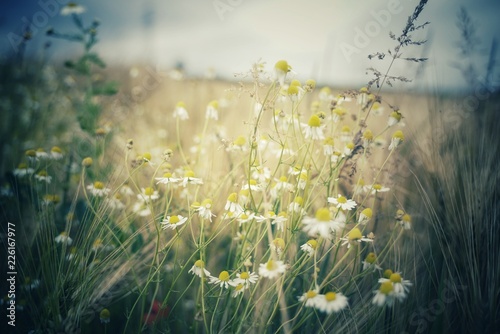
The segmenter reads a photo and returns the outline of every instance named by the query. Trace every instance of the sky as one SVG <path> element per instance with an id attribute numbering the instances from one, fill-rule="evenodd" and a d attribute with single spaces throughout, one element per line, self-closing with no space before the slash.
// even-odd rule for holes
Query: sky
<path id="1" fill-rule="evenodd" d="M 312 78 L 319 82 L 335 86 L 362 86 L 371 78 L 366 69 L 372 66 L 384 72 L 388 66 L 388 59 L 382 60 L 368 59 L 368 55 L 377 52 L 386 52 L 395 46 L 388 33 L 400 34 L 418 1 L 414 0 L 317 0 L 313 1 L 297 0 L 193 0 L 175 1 L 169 0 L 115 1 L 89 0 L 78 2 L 87 9 L 82 15 L 83 21 L 89 23 L 96 17 L 102 22 L 99 28 L 100 41 L 96 49 L 107 63 L 128 66 L 139 63 L 148 64 L 159 70 L 167 70 L 180 61 L 189 75 L 202 75 L 210 68 L 221 78 L 233 78 L 233 73 L 247 72 L 256 61 L 264 61 L 269 70 L 277 60 L 284 59 L 290 63 L 298 79 Z M 481 69 L 486 67 L 490 46 L 494 38 L 500 39 L 500 25 L 496 22 L 500 13 L 500 0 L 429 0 L 417 23 L 431 22 L 428 26 L 414 34 L 415 39 L 428 39 L 426 44 L 403 49 L 404 57 L 429 58 L 424 65 L 397 60 L 391 71 L 392 75 L 403 75 L 415 81 L 409 85 L 448 89 L 467 85 L 453 64 L 466 62 L 459 54 L 456 44 L 460 37 L 456 24 L 458 11 L 462 5 L 471 16 L 482 44 L 480 50 L 473 55 L 473 62 Z M 60 16 L 57 11 L 66 4 L 67 0 L 3 0 L 0 16 L 0 53 L 5 57 L 15 51 L 16 38 L 30 22 L 35 30 L 27 52 L 39 55 L 47 38 L 44 33 L 50 26 L 59 31 L 74 31 L 70 18 Z M 76 50 L 65 41 L 53 41 L 47 55 L 53 62 L 64 59 Z"/>

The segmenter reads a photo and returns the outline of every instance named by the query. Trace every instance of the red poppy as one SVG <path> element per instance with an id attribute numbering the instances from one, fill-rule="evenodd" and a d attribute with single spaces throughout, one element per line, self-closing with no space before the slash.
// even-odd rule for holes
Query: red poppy
<path id="1" fill-rule="evenodd" d="M 143 316 L 143 322 L 147 325 L 149 325 L 157 321 L 168 317 L 170 309 L 167 305 L 163 307 L 162 306 L 160 301 L 154 299 L 151 309 L 149 313 L 145 313 Z"/>

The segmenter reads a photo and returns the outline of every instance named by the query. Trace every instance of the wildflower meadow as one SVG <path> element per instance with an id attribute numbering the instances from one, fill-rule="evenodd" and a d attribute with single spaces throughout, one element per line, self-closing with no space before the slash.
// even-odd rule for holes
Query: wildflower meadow
<path id="1" fill-rule="evenodd" d="M 85 6 L 69 2 L 60 12 L 75 28 L 68 33 L 54 26 L 45 32 L 49 39 L 77 46 L 79 55 L 60 65 L 21 57 L 4 63 L 0 67 L 1 141 L 0 186 L 2 273 L 2 333 L 495 333 L 500 330 L 499 197 L 498 93 L 492 85 L 470 82 L 472 94 L 406 94 L 385 89 L 404 86 L 411 79 L 394 72 L 393 63 L 424 63 L 428 58 L 415 56 L 426 41 L 412 38 L 430 25 L 419 18 L 428 1 L 419 1 L 409 15 L 406 26 L 395 28 L 390 38 L 395 46 L 388 52 L 372 55 L 371 77 L 364 86 L 344 89 L 297 78 L 302 70 L 285 58 L 259 60 L 232 81 L 168 76 L 138 64 L 125 69 L 110 65 L 96 52 L 101 22 L 85 15 Z M 29 45 L 31 38 L 27 30 L 21 45 Z"/>

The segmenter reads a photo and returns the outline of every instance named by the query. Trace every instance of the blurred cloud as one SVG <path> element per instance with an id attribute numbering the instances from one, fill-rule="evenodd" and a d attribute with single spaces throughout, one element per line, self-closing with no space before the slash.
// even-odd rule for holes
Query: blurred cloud
<path id="1" fill-rule="evenodd" d="M 335 85 L 361 85 L 367 82 L 366 67 L 375 66 L 383 70 L 387 63 L 368 59 L 367 55 L 378 51 L 385 52 L 395 44 L 388 36 L 390 31 L 399 34 L 404 27 L 407 19 L 418 2 L 406 0 L 360 0 L 356 2 L 321 0 L 307 2 L 303 0 L 195 0 L 175 1 L 155 0 L 133 1 L 110 1 L 91 0 L 81 3 L 89 9 L 84 18 L 101 18 L 99 51 L 109 63 L 126 65 L 139 62 L 147 62 L 157 67 L 169 68 L 179 61 L 184 63 L 189 74 L 201 75 L 212 66 L 221 77 L 231 78 L 235 72 L 243 72 L 249 69 L 252 63 L 260 59 L 271 65 L 278 59 L 287 59 L 301 78 L 314 77 L 317 81 Z M 430 25 L 424 30 L 415 34 L 418 39 L 432 38 L 428 46 L 407 48 L 405 56 L 414 57 L 426 56 L 430 58 L 419 80 L 420 85 L 455 86 L 461 81 L 459 72 L 449 65 L 458 58 L 455 43 L 460 38 L 455 24 L 457 11 L 463 4 L 477 23 L 477 28 L 486 49 L 494 37 L 499 38 L 497 16 L 500 11 L 500 2 L 492 0 L 481 0 L 471 3 L 465 0 L 430 1 L 421 15 L 420 22 L 431 21 Z M 28 17 L 40 9 L 38 2 L 32 2 L 31 8 L 10 0 L 6 0 L 8 10 L 0 22 L 0 33 L 5 35 L 10 31 L 21 31 L 22 15 Z M 412 78 L 419 68 L 416 64 L 403 63 L 394 67 L 394 74 L 402 74 Z M 55 17 L 48 22 L 54 26 L 70 27 L 67 18 Z M 68 54 L 54 51 L 52 58 L 62 58 Z M 8 44 L 3 40 L 2 49 L 8 49 Z M 485 61 L 478 56 L 477 62 Z"/>

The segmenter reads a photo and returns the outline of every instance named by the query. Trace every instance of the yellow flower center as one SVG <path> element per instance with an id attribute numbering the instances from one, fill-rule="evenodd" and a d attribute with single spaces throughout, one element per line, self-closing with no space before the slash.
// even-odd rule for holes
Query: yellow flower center
<path id="1" fill-rule="evenodd" d="M 266 265 L 266 269 L 270 271 L 275 269 L 275 265 L 274 261 L 270 259 L 267 263 Z"/>
<path id="2" fill-rule="evenodd" d="M 180 220 L 178 216 L 176 215 L 172 216 L 171 216 L 169 220 L 170 224 L 175 224 L 179 222 Z"/>
<path id="3" fill-rule="evenodd" d="M 316 81 L 312 79 L 308 79 L 306 82 L 306 86 L 308 86 L 311 90 L 315 88 L 316 84 Z"/>
<path id="4" fill-rule="evenodd" d="M 93 183 L 95 184 L 93 185 L 95 189 L 100 189 L 98 190 L 104 189 L 104 185 L 103 182 L 97 181 Z"/>
<path id="5" fill-rule="evenodd" d="M 110 311 L 107 309 L 103 309 L 100 313 L 100 318 L 106 320 L 110 318 Z M 72 5 L 76 6 L 75 4 Z M 69 3 L 68 6 L 70 5 Z"/>
<path id="6" fill-rule="evenodd" d="M 294 201 L 296 203 L 300 205 L 304 204 L 303 203 L 303 198 L 299 196 L 297 196 Z"/>
<path id="7" fill-rule="evenodd" d="M 326 145 L 332 146 L 334 145 L 334 141 L 332 137 L 328 137 L 324 140 L 323 144 Z"/>
<path id="8" fill-rule="evenodd" d="M 257 185 L 257 181 L 253 179 L 252 178 L 249 182 L 249 185 L 253 186 Z"/>
<path id="9" fill-rule="evenodd" d="M 183 108 L 185 109 L 186 108 L 186 104 L 182 101 L 179 101 L 176 105 L 176 107 Z"/>
<path id="10" fill-rule="evenodd" d="M 165 178 L 171 178 L 172 177 L 172 173 L 168 172 L 166 173 L 164 173 L 163 176 Z"/>
<path id="11" fill-rule="evenodd" d="M 278 217 L 285 217 L 286 218 L 287 217 L 287 213 L 285 211 L 281 211 L 278 215 Z"/>
<path id="12" fill-rule="evenodd" d="M 353 228 L 348 234 L 348 239 L 352 241 L 354 240 L 358 240 L 362 238 L 362 236 L 361 231 L 357 228 Z"/>
<path id="13" fill-rule="evenodd" d="M 346 125 L 342 127 L 341 132 L 346 133 L 350 133 L 351 130 L 349 126 Z"/>
<path id="14" fill-rule="evenodd" d="M 248 280 L 250 276 L 248 272 L 243 272 L 240 274 L 240 278 L 246 280 L 247 278 Z"/>
<path id="15" fill-rule="evenodd" d="M 195 266 L 199 268 L 203 268 L 204 266 L 204 261 L 200 260 L 198 260 L 194 263 L 194 267 Z"/>
<path id="16" fill-rule="evenodd" d="M 229 281 L 230 276 L 228 272 L 226 271 L 222 271 L 219 275 L 219 280 L 224 281 Z"/>
<path id="17" fill-rule="evenodd" d="M 387 282 L 382 283 L 380 287 L 379 291 L 384 294 L 387 295 L 393 291 L 393 286 L 391 282 L 389 281 L 385 281 Z"/>
<path id="18" fill-rule="evenodd" d="M 279 180 L 281 182 L 287 182 L 287 177 L 285 176 L 281 176 Z"/>
<path id="19" fill-rule="evenodd" d="M 184 176 L 188 178 L 193 178 L 195 175 L 194 171 L 190 170 L 189 170 L 185 172 Z"/>
<path id="20" fill-rule="evenodd" d="M 151 161 L 152 156 L 151 155 L 149 152 L 147 152 L 143 154 L 143 159 L 146 160 Z"/>
<path id="21" fill-rule="evenodd" d="M 238 197 L 237 193 L 231 193 L 228 197 L 227 201 L 228 200 L 230 202 L 236 203 L 238 199 Z"/>
<path id="22" fill-rule="evenodd" d="M 390 275 L 390 281 L 394 283 L 400 283 L 402 282 L 402 278 L 401 278 L 400 274 L 396 273 L 394 273 Z"/>
<path id="23" fill-rule="evenodd" d="M 411 216 L 409 214 L 405 214 L 404 216 L 403 214 L 402 220 L 406 222 L 411 222 Z"/>
<path id="24" fill-rule="evenodd" d="M 312 249 L 316 249 L 317 247 L 317 241 L 313 239 L 309 240 L 308 239 L 307 243 Z"/>
<path id="25" fill-rule="evenodd" d="M 285 247 L 285 241 L 281 238 L 277 238 L 273 240 L 273 244 L 276 248 L 280 249 L 284 249 Z"/>
<path id="26" fill-rule="evenodd" d="M 372 209 L 370 208 L 366 208 L 360 213 L 362 214 L 368 218 L 371 218 L 373 213 L 372 214 Z"/>
<path id="27" fill-rule="evenodd" d="M 239 146 L 244 146 L 246 142 L 246 139 L 242 136 L 238 136 L 236 140 L 234 141 L 234 145 Z"/>
<path id="28" fill-rule="evenodd" d="M 402 131 L 401 130 L 397 130 L 393 135 L 392 138 L 401 140 L 402 142 L 404 139 L 404 135 Z"/>
<path id="29" fill-rule="evenodd" d="M 290 85 L 287 90 L 287 94 L 290 95 L 298 95 L 298 93 L 299 91 L 297 86 L 291 85 Z"/>
<path id="30" fill-rule="evenodd" d="M 398 121 L 402 120 L 401 119 L 401 113 L 394 111 L 390 114 L 390 117 L 396 119 Z"/>
<path id="31" fill-rule="evenodd" d="M 53 148 L 52 146 L 51 152 L 58 153 L 62 153 L 61 147 L 60 149 L 58 146 L 54 146 Z"/>
<path id="32" fill-rule="evenodd" d="M 210 199 L 206 199 L 202 202 L 201 206 L 207 207 L 211 207 L 212 204 L 212 200 Z"/>
<path id="33" fill-rule="evenodd" d="M 337 198 L 337 202 L 343 204 L 347 203 L 347 199 L 343 196 L 340 196 Z"/>
<path id="34" fill-rule="evenodd" d="M 82 164 L 84 167 L 88 167 L 92 166 L 93 162 L 93 159 L 91 157 L 87 157 L 82 160 Z"/>
<path id="35" fill-rule="evenodd" d="M 382 185 L 380 184 L 374 184 L 373 187 L 374 190 L 378 191 L 382 189 Z"/>
<path id="36" fill-rule="evenodd" d="M 240 283 L 241 284 L 239 284 L 235 287 L 235 291 L 239 291 L 243 289 L 244 285 Z"/>
<path id="37" fill-rule="evenodd" d="M 285 73 L 289 72 L 291 68 L 287 62 L 286 60 L 279 60 L 275 65 L 275 69 L 276 69 Z"/>
<path id="38" fill-rule="evenodd" d="M 291 81 L 290 86 L 295 86 L 300 87 L 301 85 L 300 81 L 297 79 L 295 79 Z"/>
<path id="39" fill-rule="evenodd" d="M 317 220 L 323 222 L 327 222 L 331 220 L 331 216 L 330 212 L 328 208 L 321 208 L 316 211 L 316 216 L 315 216 Z"/>
<path id="40" fill-rule="evenodd" d="M 325 294 L 325 299 L 329 302 L 336 300 L 336 293 L 332 292 L 329 292 Z"/>
<path id="41" fill-rule="evenodd" d="M 312 115 L 309 120 L 308 123 L 309 126 L 312 127 L 319 127 L 321 125 L 321 121 L 319 117 L 316 115 Z"/>
<path id="42" fill-rule="evenodd" d="M 370 141 L 373 140 L 373 134 L 371 130 L 367 129 L 363 134 L 363 138 L 366 140 Z"/>
<path id="43" fill-rule="evenodd" d="M 39 172 L 38 171 L 38 175 L 42 177 L 46 177 L 48 175 L 47 172 L 48 171 L 43 170 Z"/>
<path id="44" fill-rule="evenodd" d="M 346 147 L 351 150 L 353 150 L 355 146 L 354 143 L 351 142 L 347 144 Z"/>
<path id="45" fill-rule="evenodd" d="M 371 264 L 375 263 L 376 259 L 376 255 L 372 252 L 371 252 L 366 256 L 365 260 L 366 262 Z"/>
<path id="46" fill-rule="evenodd" d="M 24 153 L 28 156 L 31 157 L 35 157 L 36 155 L 36 151 L 34 150 L 28 150 Z"/>
<path id="47" fill-rule="evenodd" d="M 313 290 L 309 290 L 306 294 L 306 298 L 309 299 L 313 298 L 317 296 L 317 292 Z"/>
<path id="48" fill-rule="evenodd" d="M 389 279 L 390 279 L 390 278 L 393 273 L 391 269 L 386 269 L 383 274 L 383 277 Z"/>
<path id="49" fill-rule="evenodd" d="M 214 100 L 210 102 L 209 105 L 211 107 L 215 109 L 218 109 L 219 105 L 218 101 L 216 100 Z"/>
<path id="50" fill-rule="evenodd" d="M 147 196 L 152 196 L 154 193 L 154 189 L 151 187 L 147 187 L 146 189 L 145 187 L 144 194 Z"/>

